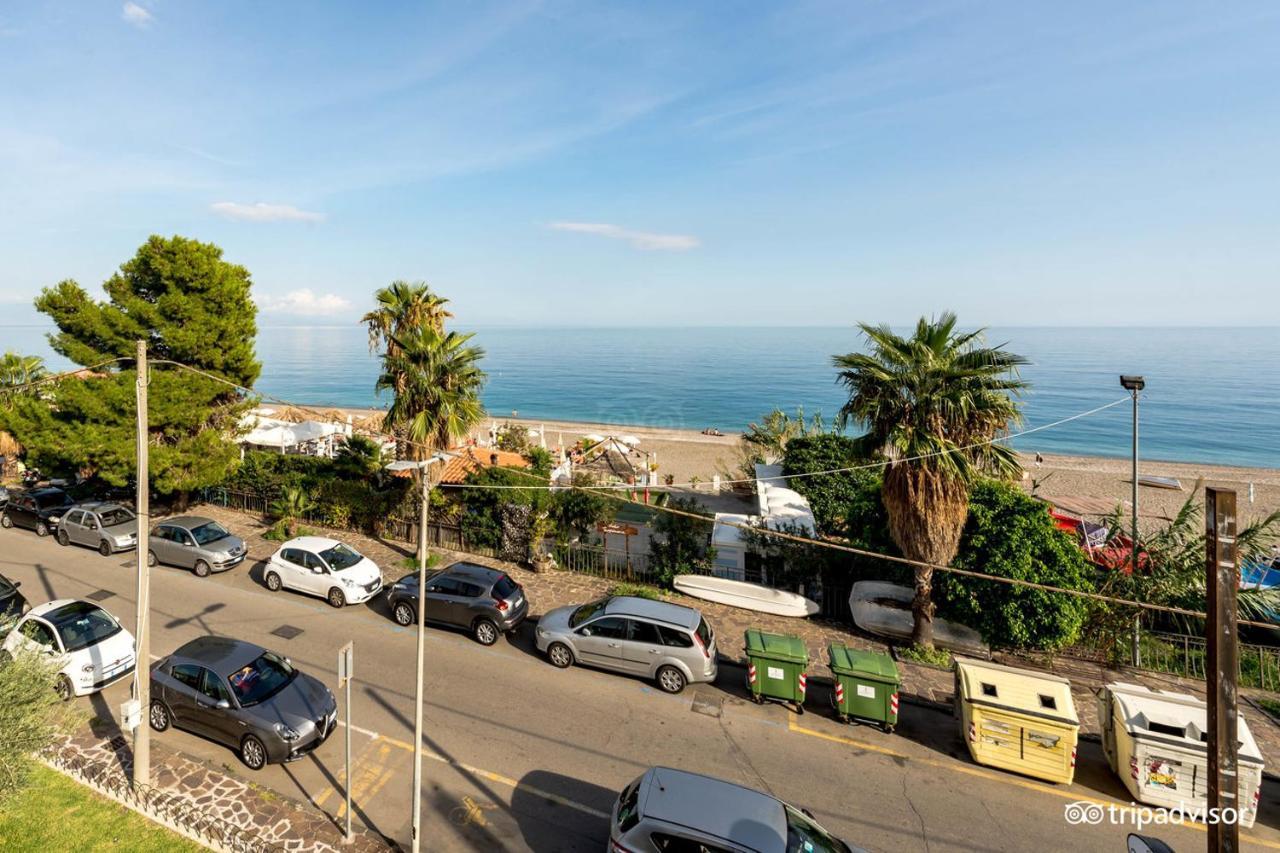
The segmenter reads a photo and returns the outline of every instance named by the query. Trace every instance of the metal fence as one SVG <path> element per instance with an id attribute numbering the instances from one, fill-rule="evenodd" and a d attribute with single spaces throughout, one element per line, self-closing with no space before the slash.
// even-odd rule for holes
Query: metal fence
<path id="1" fill-rule="evenodd" d="M 1199 679 L 1205 678 L 1205 664 L 1207 657 L 1207 645 L 1204 638 L 1189 635 L 1157 632 L 1145 632 L 1140 643 L 1141 668 Z M 1241 686 L 1280 691 L 1280 649 L 1241 642 L 1238 646 L 1239 662 L 1238 678 Z"/>
<path id="2" fill-rule="evenodd" d="M 147 785 L 133 785 L 117 766 L 94 760 L 82 755 L 51 752 L 44 756 L 45 760 L 88 786 L 128 804 L 156 820 L 185 830 L 212 848 L 233 853 L 283 853 L 283 848 L 265 842 L 253 832 L 207 812 L 188 798 L 164 789 Z"/>
<path id="3" fill-rule="evenodd" d="M 552 551 L 559 569 L 608 579 L 656 583 L 656 578 L 649 565 L 648 555 L 643 553 L 630 553 L 577 543 L 560 543 L 553 547 Z"/>

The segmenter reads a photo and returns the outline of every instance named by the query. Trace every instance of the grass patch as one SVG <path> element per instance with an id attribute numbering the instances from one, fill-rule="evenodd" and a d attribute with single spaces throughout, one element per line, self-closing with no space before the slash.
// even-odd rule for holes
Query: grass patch
<path id="1" fill-rule="evenodd" d="M 418 571 L 418 561 L 416 556 L 409 556 L 401 559 L 398 564 L 402 568 L 411 571 Z M 428 553 L 427 563 L 426 567 L 430 569 L 435 567 L 440 563 L 442 558 L 437 554 Z"/>
<path id="2" fill-rule="evenodd" d="M 1280 719 L 1280 701 L 1268 698 L 1260 698 L 1255 700 L 1266 712 L 1277 719 Z"/>
<path id="3" fill-rule="evenodd" d="M 99 795 L 87 787 L 42 765 L 37 765 L 33 770 L 28 787 L 8 800 L 0 811 L 0 851 L 61 850 L 94 851 L 136 851 L 140 853 L 167 853 L 171 851 L 188 851 L 196 853 L 204 848 L 124 807 Z"/>
<path id="4" fill-rule="evenodd" d="M 643 598 L 651 600 L 663 600 L 663 595 L 659 589 L 647 585 L 623 582 L 614 584 L 608 591 L 609 596 L 627 596 Z"/>
<path id="5" fill-rule="evenodd" d="M 949 669 L 952 665 L 952 655 L 948 650 L 937 647 L 930 649 L 915 645 L 896 646 L 896 652 L 899 658 L 926 665 L 944 669 Z"/>

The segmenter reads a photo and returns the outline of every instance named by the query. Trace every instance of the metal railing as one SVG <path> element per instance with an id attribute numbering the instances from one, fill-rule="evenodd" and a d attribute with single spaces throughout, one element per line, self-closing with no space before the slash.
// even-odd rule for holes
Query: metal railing
<path id="1" fill-rule="evenodd" d="M 551 548 L 558 567 L 566 571 L 600 577 L 612 580 L 638 581 L 652 583 L 657 580 L 650 568 L 648 555 L 644 553 L 631 553 L 578 543 L 558 543 Z"/>
<path id="2" fill-rule="evenodd" d="M 1167 673 L 1198 679 L 1205 679 L 1205 662 L 1207 658 L 1207 644 L 1203 638 L 1190 635 L 1159 632 L 1145 632 L 1140 643 L 1141 669 Z M 1238 646 L 1239 664 L 1238 678 L 1241 686 L 1259 688 L 1266 690 L 1280 690 L 1280 649 L 1241 642 Z"/>

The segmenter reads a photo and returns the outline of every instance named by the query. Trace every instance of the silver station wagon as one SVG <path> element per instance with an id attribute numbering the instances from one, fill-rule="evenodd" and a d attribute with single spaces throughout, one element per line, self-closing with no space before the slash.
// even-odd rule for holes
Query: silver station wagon
<path id="1" fill-rule="evenodd" d="M 613 596 L 579 606 L 556 608 L 540 618 L 536 631 L 536 645 L 552 664 L 562 668 L 577 663 L 653 679 L 661 689 L 669 693 L 680 693 L 689 682 L 714 682 L 717 672 L 715 638 L 711 627 L 695 608 L 630 596 Z"/>

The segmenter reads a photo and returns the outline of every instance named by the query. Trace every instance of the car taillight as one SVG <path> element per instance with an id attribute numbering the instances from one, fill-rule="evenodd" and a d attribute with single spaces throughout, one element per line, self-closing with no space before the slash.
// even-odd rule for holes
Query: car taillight
<path id="1" fill-rule="evenodd" d="M 610 846 L 610 853 L 635 853 L 631 849 L 623 845 L 618 841 L 611 839 Z"/>
<path id="2" fill-rule="evenodd" d="M 496 608 L 501 612 L 506 612 L 509 606 L 506 600 L 498 598 L 494 599 Z"/>
<path id="3" fill-rule="evenodd" d="M 695 631 L 694 638 L 696 643 L 706 658 L 710 659 L 710 653 L 708 647 L 703 642 L 700 636 Z"/>

